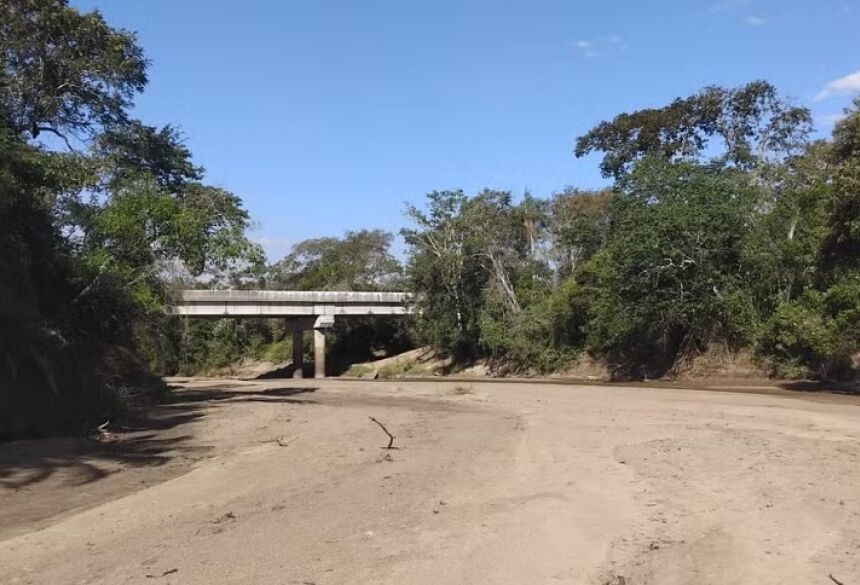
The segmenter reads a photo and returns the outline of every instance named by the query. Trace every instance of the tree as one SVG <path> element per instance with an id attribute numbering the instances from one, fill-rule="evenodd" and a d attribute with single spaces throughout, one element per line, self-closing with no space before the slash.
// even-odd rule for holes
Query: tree
<path id="1" fill-rule="evenodd" d="M 752 181 L 759 193 L 759 201 L 747 219 L 750 228 L 743 252 L 742 265 L 754 297 L 757 310 L 762 319 L 766 319 L 780 303 L 798 299 L 807 288 L 814 286 L 822 274 L 817 265 L 823 239 L 826 233 L 827 215 L 833 197 L 832 182 L 833 166 L 830 161 L 830 145 L 822 140 L 810 145 L 802 155 L 788 159 L 784 164 L 774 167 L 769 181 Z"/>
<path id="2" fill-rule="evenodd" d="M 477 323 L 481 292 L 489 277 L 484 264 L 478 261 L 468 248 L 467 236 L 469 227 L 462 217 L 467 198 L 462 191 L 434 191 L 427 195 L 427 212 L 423 211 L 414 206 L 407 207 L 407 214 L 416 226 L 401 231 L 410 251 L 407 272 L 411 289 L 418 293 L 419 325 L 425 339 L 433 345 L 462 357 L 471 356 L 476 352 L 479 334 Z"/>
<path id="3" fill-rule="evenodd" d="M 575 154 L 578 158 L 595 151 L 604 153 L 600 167 L 604 176 L 618 178 L 629 172 L 635 162 L 646 156 L 659 157 L 669 161 L 685 159 L 694 161 L 716 149 L 709 142 L 714 136 L 722 140 L 717 159 L 741 168 L 749 169 L 775 158 L 781 158 L 801 151 L 811 130 L 811 114 L 807 109 L 791 106 L 779 97 L 775 88 L 767 82 L 756 81 L 736 89 L 728 89 L 714 86 L 706 88 L 690 97 L 677 99 L 668 106 L 621 114 L 609 122 L 603 122 L 576 140 Z"/>
<path id="4" fill-rule="evenodd" d="M 146 62 L 133 34 L 109 27 L 98 12 L 83 14 L 68 6 L 67 0 L 9 0 L 0 4 L 0 60 L 0 118 L 15 132 L 36 138 L 43 132 L 50 132 L 68 141 L 68 136 L 93 135 L 101 128 L 124 122 L 134 95 L 146 85 Z"/>
<path id="5" fill-rule="evenodd" d="M 609 190 L 595 191 L 591 192 L 568 189 L 553 196 L 550 205 L 549 228 L 551 232 L 554 262 L 560 277 L 570 276 L 582 263 L 587 261 L 597 253 L 605 242 L 609 226 L 608 209 L 614 194 Z"/>
<path id="6" fill-rule="evenodd" d="M 507 310 L 513 313 L 520 313 L 521 306 L 514 286 L 522 266 L 530 257 L 534 234 L 532 221 L 527 221 L 524 207 L 513 206 L 511 192 L 485 190 L 463 203 L 461 220 L 465 228 L 465 247 L 483 266 Z M 531 203 L 526 199 L 526 206 Z"/>
<path id="7" fill-rule="evenodd" d="M 469 359 L 483 354 L 524 364 L 533 357 L 541 358 L 549 338 L 545 331 L 553 321 L 547 311 L 537 312 L 532 306 L 541 306 L 549 285 L 548 268 L 535 254 L 543 223 L 545 202 L 526 196 L 520 205 L 514 204 L 510 192 L 485 190 L 470 198 L 459 191 L 429 193 L 427 212 L 410 207 L 408 211 L 417 227 L 402 231 L 411 251 L 407 270 L 413 290 L 417 292 L 420 312 L 419 330 L 429 342 L 461 359 Z M 537 340 L 531 335 L 539 330 L 545 333 Z M 526 327 L 531 322 L 540 323 L 535 327 Z M 554 361 L 540 359 L 544 365 Z M 536 365 L 541 371 L 548 368 Z"/>
<path id="8" fill-rule="evenodd" d="M 677 356 L 706 347 L 711 341 L 739 345 L 750 342 L 751 307 L 739 268 L 748 217 L 753 212 L 757 194 L 735 170 L 684 162 L 670 162 L 657 158 L 639 162 L 614 199 L 610 211 L 610 231 L 606 249 L 597 256 L 600 292 L 589 328 L 589 342 L 594 349 L 605 353 L 628 375 L 652 377 L 663 373 L 674 364 Z"/>
<path id="9" fill-rule="evenodd" d="M 846 117 L 835 126 L 833 136 L 832 160 L 835 167 L 833 183 L 834 196 L 828 219 L 827 234 L 821 248 L 821 262 L 824 269 L 843 277 L 860 270 L 860 98 L 856 98 L 852 108 L 846 109 Z"/>
<path id="10" fill-rule="evenodd" d="M 202 181 L 205 170 L 193 164 L 190 151 L 183 142 L 181 134 L 174 128 L 168 125 L 160 129 L 133 120 L 124 124 L 112 126 L 96 139 L 93 149 L 94 157 L 100 161 L 104 176 L 103 181 L 108 185 L 121 185 L 130 181 L 136 176 L 150 177 L 161 190 L 179 191 L 188 183 Z"/>
<path id="11" fill-rule="evenodd" d="M 269 288 L 281 288 L 291 290 L 345 290 L 358 291 L 391 290 L 398 287 L 402 271 L 400 264 L 390 251 L 392 234 L 379 230 L 362 230 L 355 232 L 349 232 L 342 238 L 331 237 L 306 240 L 295 245 L 288 256 L 270 268 L 268 282 Z"/>
<path id="12" fill-rule="evenodd" d="M 169 345 L 171 323 L 164 317 L 165 275 L 176 265 L 189 275 L 205 275 L 210 284 L 260 263 L 262 251 L 244 235 L 250 221 L 237 196 L 203 183 L 203 170 L 192 163 L 190 153 L 171 126 L 158 130 L 128 118 L 133 96 L 146 85 L 146 61 L 132 34 L 109 27 L 98 13 L 81 14 L 62 0 L 15 0 L 0 3 L 0 284 L 0 348 L 5 356 L 0 368 L 2 426 L 14 422 L 18 430 L 86 430 L 91 423 L 119 410 L 135 389 L 148 388 L 147 397 L 159 392 L 164 386 L 152 378 L 132 352 L 150 358 Z M 35 139 L 47 131 L 65 141 L 65 149 Z"/>

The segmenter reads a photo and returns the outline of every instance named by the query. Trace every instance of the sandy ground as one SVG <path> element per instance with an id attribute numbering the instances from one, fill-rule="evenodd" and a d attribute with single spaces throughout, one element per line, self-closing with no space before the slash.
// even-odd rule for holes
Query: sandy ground
<path id="1" fill-rule="evenodd" d="M 448 382 L 423 383 L 271 380 L 264 382 L 188 382 L 148 426 L 121 433 L 105 446 L 88 441 L 38 441 L 0 446 L 0 583 L 89 584 L 516 584 L 568 583 L 630 585 L 833 583 L 830 574 L 846 585 L 860 584 L 860 399 L 840 396 L 780 396 L 664 389 Z M 395 450 L 382 450 L 388 438 L 367 416 L 377 417 L 396 435 Z"/>

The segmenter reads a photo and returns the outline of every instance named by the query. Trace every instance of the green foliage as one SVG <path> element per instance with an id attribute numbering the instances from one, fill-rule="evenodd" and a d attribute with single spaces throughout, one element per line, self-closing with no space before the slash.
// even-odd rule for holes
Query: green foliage
<path id="1" fill-rule="evenodd" d="M 766 324 L 761 343 L 762 351 L 776 359 L 779 366 L 790 372 L 810 373 L 832 379 L 843 379 L 852 377 L 852 357 L 860 351 L 860 282 L 855 281 L 836 285 L 825 292 L 809 291 L 799 300 L 781 304 Z"/>
<path id="2" fill-rule="evenodd" d="M 303 241 L 295 245 L 288 256 L 270 268 L 267 279 L 269 288 L 293 290 L 332 290 L 373 291 L 396 290 L 400 284 L 402 268 L 390 252 L 392 234 L 379 230 L 349 232 L 342 238 L 329 237 Z"/>
<path id="3" fill-rule="evenodd" d="M 387 365 L 379 369 L 378 373 L 378 377 L 382 379 L 387 379 L 407 377 L 419 377 L 433 375 L 432 369 L 428 365 L 411 362 L 407 360 L 398 360 L 393 363 Z"/>
<path id="4" fill-rule="evenodd" d="M 486 300 L 480 319 L 481 333 L 480 341 L 483 352 L 490 357 L 501 362 L 513 371 L 547 373 L 561 368 L 574 357 L 582 343 L 580 314 L 575 313 L 578 284 L 569 281 L 519 313 L 513 314 L 506 311 L 504 305 L 494 300 L 492 296 Z"/>
<path id="5" fill-rule="evenodd" d="M 827 231 L 821 252 L 822 266 L 839 278 L 860 272 L 860 98 L 856 98 L 852 108 L 846 110 L 846 117 L 837 124 L 834 130 L 832 158 L 836 166 L 832 186 L 834 195 L 828 221 Z"/>
<path id="6" fill-rule="evenodd" d="M 569 276 L 584 262 L 588 261 L 604 245 L 609 229 L 608 209 L 613 197 L 612 191 L 583 192 L 573 189 L 569 189 L 554 196 L 550 202 L 550 214 L 548 219 L 551 234 L 553 257 L 560 275 Z"/>
<path id="7" fill-rule="evenodd" d="M 756 81 L 736 89 L 709 87 L 690 97 L 677 99 L 665 107 L 621 114 L 610 122 L 603 122 L 577 140 L 574 154 L 578 157 L 597 151 L 604 153 L 600 168 L 605 176 L 620 179 L 631 170 L 635 162 L 645 157 L 660 158 L 667 161 L 693 160 L 715 148 L 709 141 L 716 136 L 722 141 L 718 160 L 744 168 L 750 168 L 767 161 L 769 156 L 785 156 L 802 151 L 811 128 L 811 113 L 804 108 L 792 107 L 779 97 L 775 88 L 767 82 Z"/>
<path id="8" fill-rule="evenodd" d="M 350 377 L 362 377 L 371 373 L 374 369 L 370 366 L 365 364 L 352 364 L 344 374 L 345 376 Z"/>
<path id="9" fill-rule="evenodd" d="M 124 123 L 134 95 L 146 85 L 146 62 L 134 36 L 130 33 L 109 27 L 98 12 L 83 14 L 70 7 L 65 0 L 16 0 L 0 3 L 0 44 L 3 48 L 3 65 L 0 69 L 0 119 L 15 132 L 35 138 L 43 132 L 49 132 L 65 138 L 67 134 L 95 134 L 101 127 Z"/>
<path id="10" fill-rule="evenodd" d="M 485 191 L 470 198 L 459 192 L 432 192 L 425 212 L 411 207 L 408 212 L 415 226 L 403 232 L 410 249 L 408 274 L 412 288 L 419 294 L 419 331 L 425 341 L 463 358 L 486 357 L 515 371 L 547 372 L 561 367 L 581 350 L 604 357 L 613 367 L 614 377 L 655 377 L 665 374 L 684 356 L 706 350 L 712 343 L 733 348 L 754 347 L 796 372 L 813 370 L 822 375 L 851 376 L 850 357 L 857 351 L 856 298 L 840 288 L 857 276 L 853 234 L 856 150 L 854 113 L 837 127 L 834 142 L 805 143 L 810 125 L 809 112 L 785 103 L 768 83 L 756 82 L 735 90 L 711 88 L 661 109 L 624 114 L 595 128 L 577 142 L 577 155 L 602 151 L 604 173 L 615 178 L 614 190 L 591 193 L 569 189 L 546 201 L 528 195 L 517 205 L 509 193 Z M 824 300 L 838 297 L 844 306 L 837 312 Z M 720 140 L 719 147 L 708 143 L 712 137 Z M 803 325 L 791 329 L 792 318 Z"/>
<path id="11" fill-rule="evenodd" d="M 690 163 L 669 163 L 658 160 L 646 160 L 641 163 L 625 181 L 611 208 L 611 230 L 599 279 L 600 296 L 596 304 L 589 340 L 595 348 L 607 353 L 624 370 L 630 367 L 642 369 L 636 375 L 660 375 L 673 364 L 679 353 L 700 347 L 717 338 L 738 345 L 750 340 L 748 301 L 745 297 L 742 276 L 738 270 L 744 241 L 744 228 L 755 201 L 755 191 L 740 182 L 735 172 L 717 167 L 703 167 Z"/>
<path id="12" fill-rule="evenodd" d="M 470 229 L 480 229 L 480 226 L 468 225 L 463 218 L 467 198 L 462 191 L 437 191 L 428 194 L 428 211 L 424 212 L 415 207 L 408 207 L 407 212 L 416 227 L 402 230 L 402 234 L 410 250 L 407 272 L 412 290 L 418 293 L 419 329 L 424 340 L 437 347 L 450 352 L 460 359 L 475 355 L 479 336 L 478 316 L 481 302 L 481 292 L 490 279 L 485 266 L 472 251 L 467 237 Z"/>
<path id="13" fill-rule="evenodd" d="M 163 370 L 174 368 L 177 331 L 163 315 L 166 275 L 171 270 L 190 275 L 205 275 L 213 284 L 261 263 L 261 251 L 244 236 L 250 221 L 237 196 L 202 183 L 202 173 L 173 129 L 157 130 L 130 119 L 127 110 L 146 81 L 146 62 L 131 33 L 110 28 L 98 13 L 81 14 L 61 0 L 18 0 L 0 4 L 0 233 L 0 384 L 3 388 L 0 434 L 82 432 L 133 403 L 146 402 L 163 394 L 163 385 L 149 374 L 140 359 Z M 46 132 L 62 139 L 65 149 L 56 150 L 35 140 Z"/>
<path id="14" fill-rule="evenodd" d="M 293 346 L 291 338 L 286 338 L 266 344 L 260 346 L 257 352 L 257 356 L 261 359 L 274 364 L 283 363 L 292 360 L 292 352 Z"/>

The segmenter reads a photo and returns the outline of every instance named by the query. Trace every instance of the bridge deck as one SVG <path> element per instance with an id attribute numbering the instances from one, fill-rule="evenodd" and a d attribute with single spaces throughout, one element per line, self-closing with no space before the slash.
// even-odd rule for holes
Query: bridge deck
<path id="1" fill-rule="evenodd" d="M 170 308 L 173 314 L 195 317 L 292 317 L 330 315 L 342 316 L 375 315 L 404 315 L 412 312 L 409 302 L 410 294 L 402 292 L 297 291 L 222 290 L 186 290 L 181 292 L 180 299 Z"/>

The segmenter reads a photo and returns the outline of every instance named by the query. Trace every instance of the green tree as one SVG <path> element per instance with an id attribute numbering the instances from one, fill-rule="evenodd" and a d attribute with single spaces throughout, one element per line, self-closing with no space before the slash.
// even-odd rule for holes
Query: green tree
<path id="1" fill-rule="evenodd" d="M 105 126 L 111 126 L 127 120 L 127 111 L 135 94 L 143 89 L 146 83 L 146 62 L 133 34 L 109 27 L 97 11 L 82 15 L 64 0 L 8 0 L 0 4 L 0 42 L 3 66 L 0 70 L 0 115 L 8 128 L 35 139 L 43 132 L 49 132 L 66 140 L 70 137 L 91 136 Z"/>
<path id="2" fill-rule="evenodd" d="M 588 192 L 575 189 L 568 189 L 553 196 L 550 205 L 549 227 L 552 239 L 553 259 L 560 277 L 570 276 L 583 262 L 588 261 L 604 244 L 608 233 L 609 223 L 608 209 L 613 196 L 610 190 Z"/>
<path id="3" fill-rule="evenodd" d="M 753 322 L 751 303 L 744 287 L 745 281 L 739 269 L 746 230 L 758 196 L 737 171 L 685 162 L 667 162 L 661 159 L 647 159 L 637 165 L 620 187 L 610 209 L 611 228 L 607 245 L 599 260 L 599 296 L 596 300 L 589 332 L 589 342 L 593 349 L 606 353 L 624 375 L 660 376 L 672 366 L 679 355 L 700 349 L 715 341 L 738 345 L 751 341 Z"/>
<path id="4" fill-rule="evenodd" d="M 407 214 L 415 226 L 401 231 L 409 250 L 407 273 L 411 289 L 418 294 L 419 328 L 425 340 L 437 347 L 463 357 L 475 355 L 480 334 L 477 321 L 481 302 L 481 292 L 489 279 L 484 263 L 479 261 L 469 248 L 467 236 L 470 228 L 463 219 L 463 211 L 468 199 L 462 191 L 434 191 L 427 195 L 427 212 L 410 205 L 407 209 Z"/>
<path id="5" fill-rule="evenodd" d="M 659 157 L 669 161 L 684 159 L 695 160 L 707 153 L 718 152 L 717 159 L 741 168 L 751 168 L 775 158 L 781 158 L 802 151 L 811 128 L 811 115 L 808 109 L 792 106 L 779 97 L 775 87 L 764 81 L 756 81 L 736 89 L 709 87 L 690 97 L 677 99 L 668 106 L 621 114 L 611 121 L 601 123 L 576 141 L 575 154 L 580 157 L 593 152 L 604 153 L 600 167 L 604 176 L 618 178 L 630 171 L 635 162 L 645 157 Z M 721 140 L 718 145 L 711 144 L 712 137 Z"/>
<path id="6" fill-rule="evenodd" d="M 460 192 L 433 192 L 428 195 L 428 212 L 408 208 L 416 227 L 403 232 L 410 249 L 408 272 L 413 290 L 417 292 L 420 311 L 419 330 L 427 341 L 463 360 L 483 356 L 509 361 L 516 369 L 549 370 L 551 364 L 557 365 L 566 351 L 553 343 L 558 338 L 549 333 L 564 312 L 555 311 L 557 305 L 548 301 L 551 283 L 549 267 L 537 252 L 546 220 L 546 203 L 527 195 L 520 204 L 515 204 L 509 192 L 485 190 L 470 198 Z"/>
<path id="7" fill-rule="evenodd" d="M 191 155 L 172 128 L 157 130 L 130 119 L 127 112 L 135 93 L 144 88 L 146 61 L 132 34 L 109 27 L 97 12 L 82 14 L 59 0 L 18 0 L 0 3 L 0 230 L 0 349 L 4 355 L 1 366 L 0 435 L 14 424 L 13 432 L 67 430 L 80 431 L 118 409 L 141 388 L 161 389 L 131 351 L 148 358 L 167 348 L 173 325 L 162 316 L 165 276 L 176 268 L 189 275 L 204 275 L 210 282 L 260 262 L 261 251 L 244 236 L 250 221 L 237 196 L 202 183 L 202 171 L 191 162 Z M 52 149 L 50 143 L 35 140 L 47 132 L 65 141 L 66 148 Z"/>
<path id="8" fill-rule="evenodd" d="M 335 290 L 368 291 L 394 290 L 401 285 L 402 266 L 390 251 L 393 235 L 381 230 L 363 230 L 348 233 L 342 238 L 330 237 L 306 240 L 294 245 L 289 255 L 269 269 L 268 284 L 270 288 L 293 290 Z"/>
<path id="9" fill-rule="evenodd" d="M 829 213 L 827 231 L 821 252 L 821 261 L 824 269 L 843 278 L 860 270 L 860 98 L 856 98 L 852 108 L 846 109 L 846 117 L 835 125 L 833 136 L 832 160 L 836 168 L 834 172 L 833 185 L 834 198 Z"/>

